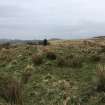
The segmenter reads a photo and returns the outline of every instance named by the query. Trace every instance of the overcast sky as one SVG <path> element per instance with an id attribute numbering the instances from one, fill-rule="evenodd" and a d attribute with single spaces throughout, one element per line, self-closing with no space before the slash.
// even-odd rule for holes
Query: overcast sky
<path id="1" fill-rule="evenodd" d="M 84 38 L 99 35 L 105 35 L 105 0 L 0 0 L 0 38 L 25 39 L 33 39 L 52 38 L 78 38 Z"/>

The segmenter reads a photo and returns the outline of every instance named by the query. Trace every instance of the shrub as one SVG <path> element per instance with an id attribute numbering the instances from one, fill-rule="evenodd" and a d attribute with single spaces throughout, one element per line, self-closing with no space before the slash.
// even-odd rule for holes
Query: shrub
<path id="1" fill-rule="evenodd" d="M 34 65 L 38 65 L 42 64 L 43 60 L 43 59 L 42 55 L 37 54 L 33 54 L 35 55 L 32 55 L 32 60 L 34 64 Z"/>
<path id="2" fill-rule="evenodd" d="M 22 103 L 22 87 L 20 83 L 20 82 L 13 78 L 14 77 L 4 75 L 0 75 L 0 97 L 4 99 L 4 100 L 12 105 L 12 104 L 21 105 L 22 105 L 23 101 Z"/>
<path id="3" fill-rule="evenodd" d="M 56 54 L 55 53 L 51 51 L 47 51 L 46 53 L 46 57 L 50 60 L 55 60 L 56 58 Z"/>
<path id="4" fill-rule="evenodd" d="M 96 84 L 98 92 L 99 91 L 104 91 L 105 93 L 105 66 L 100 64 L 97 66 L 97 73 L 96 71 L 97 78 L 97 82 L 96 83 L 98 84 Z"/>

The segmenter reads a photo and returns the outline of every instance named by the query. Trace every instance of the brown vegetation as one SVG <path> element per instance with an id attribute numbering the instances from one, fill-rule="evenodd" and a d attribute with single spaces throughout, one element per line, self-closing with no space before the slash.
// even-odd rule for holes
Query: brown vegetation
<path id="1" fill-rule="evenodd" d="M 42 55 L 38 54 L 33 54 L 32 56 L 32 60 L 34 64 L 35 65 L 39 65 L 43 62 L 43 58 Z"/>
<path id="2" fill-rule="evenodd" d="M 25 69 L 26 70 L 22 73 L 22 77 L 21 80 L 22 84 L 26 84 L 30 78 L 31 77 L 33 68 L 32 65 L 28 65 Z"/>
<path id="3" fill-rule="evenodd" d="M 46 53 L 46 57 L 51 60 L 55 60 L 56 58 L 56 54 L 54 52 L 48 51 Z"/>
<path id="4" fill-rule="evenodd" d="M 97 90 L 100 91 L 104 91 L 105 93 L 105 66 L 100 64 L 97 66 Z"/>
<path id="5" fill-rule="evenodd" d="M 22 99 L 22 88 L 21 83 L 12 77 L 11 76 L 7 76 L 1 75 L 0 78 L 0 97 L 2 98 L 12 105 L 22 105 L 23 104 Z"/>

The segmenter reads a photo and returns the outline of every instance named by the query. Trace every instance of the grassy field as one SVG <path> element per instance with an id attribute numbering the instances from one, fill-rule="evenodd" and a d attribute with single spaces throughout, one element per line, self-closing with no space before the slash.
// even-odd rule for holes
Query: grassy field
<path id="1" fill-rule="evenodd" d="M 105 48 L 104 43 L 101 43 L 101 41 L 85 41 L 81 40 L 77 41 L 65 41 L 61 40 L 63 41 L 52 41 L 50 42 L 51 44 L 47 46 L 24 45 L 10 46 L 6 48 L 3 48 L 3 46 L 0 46 L 0 105 L 4 105 L 16 103 L 18 105 L 31 105 L 105 105 Z"/>

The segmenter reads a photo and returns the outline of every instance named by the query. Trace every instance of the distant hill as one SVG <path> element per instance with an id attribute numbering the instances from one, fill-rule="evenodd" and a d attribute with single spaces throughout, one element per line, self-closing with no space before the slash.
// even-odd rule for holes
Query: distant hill
<path id="1" fill-rule="evenodd" d="M 98 37 L 94 37 L 92 38 L 99 39 L 105 39 L 105 36 L 96 36 Z"/>
<path id="2" fill-rule="evenodd" d="M 44 40 L 21 40 L 15 39 L 17 40 L 5 39 L 0 39 L 0 44 L 10 43 L 11 44 L 23 44 L 30 43 L 37 44 L 43 41 Z"/>
<path id="3" fill-rule="evenodd" d="M 48 40 L 51 40 L 49 41 L 61 40 L 63 39 L 56 38 L 52 38 Z"/>

